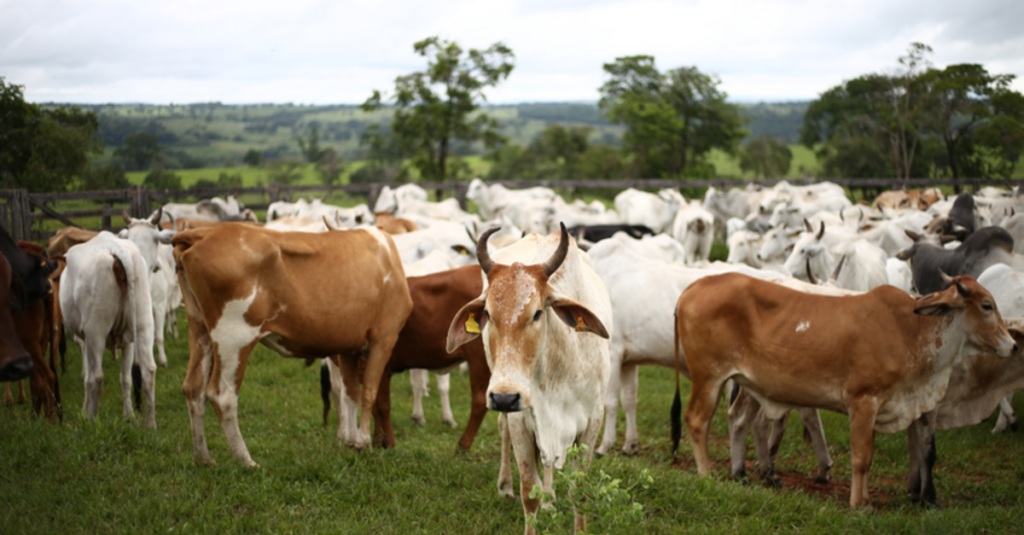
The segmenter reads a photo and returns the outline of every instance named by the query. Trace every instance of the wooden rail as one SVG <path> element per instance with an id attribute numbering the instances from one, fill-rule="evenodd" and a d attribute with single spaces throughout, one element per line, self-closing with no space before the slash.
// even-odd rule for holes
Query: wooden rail
<path id="1" fill-rule="evenodd" d="M 118 218 L 123 208 L 133 217 L 140 218 L 150 215 L 155 208 L 168 202 L 231 195 L 259 195 L 268 198 L 267 204 L 248 205 L 252 209 L 265 209 L 269 204 L 296 194 L 342 192 L 368 195 L 368 204 L 372 207 L 384 186 L 399 187 L 399 183 L 354 184 L 346 185 L 280 185 L 273 183 L 267 186 L 244 188 L 215 188 L 172 190 L 153 190 L 137 186 L 126 189 L 81 192 L 29 193 L 25 189 L 0 191 L 0 209 L 0 224 L 17 240 L 46 240 L 53 232 L 32 230 L 32 223 L 47 220 L 57 220 L 67 225 L 77 225 L 72 218 L 101 216 L 100 230 L 117 230 L 124 227 L 112 226 L 112 218 Z M 486 182 L 490 184 L 499 183 L 511 189 L 540 186 L 558 189 L 638 189 L 681 188 L 692 189 L 743 187 L 752 181 L 741 179 L 707 179 L 691 180 L 669 179 L 634 179 L 630 180 L 535 180 Z M 809 179 L 784 179 L 793 185 L 805 185 L 827 181 L 851 190 L 861 189 L 863 199 L 889 189 L 952 186 L 956 192 L 968 188 L 975 192 L 984 186 L 1013 186 L 1007 180 L 968 178 L 962 179 L 902 179 L 886 178 L 864 179 Z M 427 190 L 433 189 L 438 200 L 446 190 L 454 190 L 454 195 L 463 209 L 467 207 L 468 182 L 445 182 L 441 183 L 419 183 Z M 51 205 L 57 201 L 101 200 L 119 204 L 105 204 L 96 209 L 56 210 Z M 778 183 L 781 179 L 753 181 L 768 188 Z"/>

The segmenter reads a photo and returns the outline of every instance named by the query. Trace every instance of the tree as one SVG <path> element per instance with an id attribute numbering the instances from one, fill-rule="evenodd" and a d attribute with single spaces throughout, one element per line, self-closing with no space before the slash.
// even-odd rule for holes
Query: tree
<path id="1" fill-rule="evenodd" d="M 309 128 L 308 140 L 299 135 L 295 136 L 301 152 L 305 158 L 307 162 L 315 164 L 318 163 L 328 149 L 324 149 L 320 147 L 318 129 L 315 125 Z"/>
<path id="2" fill-rule="evenodd" d="M 458 142 L 468 143 L 481 142 L 489 150 L 503 140 L 497 130 L 497 121 L 483 113 L 476 113 L 480 101 L 486 100 L 483 91 L 486 87 L 492 87 L 508 77 L 512 70 L 514 56 L 510 48 L 499 42 L 484 50 L 470 49 L 467 53 L 457 43 L 432 37 L 414 44 L 414 51 L 422 57 L 429 58 L 426 70 L 397 77 L 392 99 L 396 108 L 389 128 L 403 151 L 412 158 L 412 162 L 426 181 L 441 181 L 453 178 L 453 168 L 450 161 L 452 145 Z M 375 90 L 362 106 L 363 111 L 377 110 L 384 105 L 384 98 L 380 91 Z"/>
<path id="3" fill-rule="evenodd" d="M 80 191 L 100 191 L 105 190 L 128 189 L 130 185 L 124 169 L 120 164 L 115 164 L 87 167 L 81 176 Z"/>
<path id="4" fill-rule="evenodd" d="M 261 153 L 257 150 L 251 147 L 245 154 L 242 160 L 245 164 L 251 167 L 257 167 L 261 164 L 262 157 Z"/>
<path id="5" fill-rule="evenodd" d="M 124 160 L 130 170 L 145 170 L 161 162 L 161 149 L 157 135 L 141 132 L 125 137 L 123 145 L 114 151 L 114 157 Z"/>
<path id="6" fill-rule="evenodd" d="M 488 180 L 557 179 L 575 179 L 588 178 L 583 171 L 584 159 L 590 147 L 589 137 L 594 128 L 586 126 L 571 126 L 567 127 L 557 124 L 552 124 L 536 136 L 529 146 L 525 149 L 517 145 L 502 145 L 487 155 L 487 159 L 494 162 L 488 175 Z"/>
<path id="7" fill-rule="evenodd" d="M 707 154 L 715 147 L 734 155 L 739 143 L 746 133 L 743 126 L 745 120 L 738 106 L 726 102 L 727 95 L 718 88 L 720 81 L 716 76 L 702 73 L 695 67 L 683 67 L 662 73 L 657 70 L 653 56 L 640 55 L 617 58 L 615 62 L 603 65 L 610 78 L 599 90 L 601 94 L 599 106 L 613 122 L 624 124 L 628 127 L 623 139 L 625 149 L 633 155 L 634 172 L 636 176 L 656 177 L 660 176 L 685 177 L 714 175 L 714 168 L 706 160 Z"/>
<path id="8" fill-rule="evenodd" d="M 320 158 L 316 161 L 316 169 L 321 182 L 326 185 L 333 185 L 340 182 L 341 174 L 344 170 L 346 166 L 343 158 L 337 155 L 336 151 L 332 148 L 327 148 L 322 151 Z"/>
<path id="9" fill-rule="evenodd" d="M 144 179 L 143 184 L 147 188 L 155 190 L 175 190 L 182 189 L 182 181 L 180 176 L 170 171 L 164 169 L 158 166 L 149 172 Z"/>
<path id="10" fill-rule="evenodd" d="M 5 177 L 7 185 L 39 192 L 46 191 L 63 191 L 88 168 L 90 155 L 102 153 L 103 143 L 96 133 L 100 125 L 94 112 L 86 112 L 76 107 L 59 107 L 55 109 L 47 109 L 25 101 L 23 97 L 23 87 L 7 83 L 0 76 L 0 177 Z"/>
<path id="11" fill-rule="evenodd" d="M 740 166 L 743 171 L 752 171 L 756 177 L 767 178 L 777 178 L 786 176 L 790 168 L 793 156 L 791 151 L 787 145 L 766 134 L 762 135 L 748 142 L 740 151 Z"/>

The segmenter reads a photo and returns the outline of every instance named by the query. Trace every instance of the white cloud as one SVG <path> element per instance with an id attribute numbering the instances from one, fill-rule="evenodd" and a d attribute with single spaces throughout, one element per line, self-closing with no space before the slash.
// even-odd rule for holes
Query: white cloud
<path id="1" fill-rule="evenodd" d="M 933 45 L 935 65 L 968 62 L 983 63 L 991 72 L 1024 75 L 1024 35 L 1018 22 L 1024 19 L 1024 1 L 986 0 L 969 4 L 945 0 L 924 5 L 920 2 L 867 0 L 754 2 L 747 0 L 696 1 L 626 0 L 552 2 L 500 0 L 484 3 L 454 0 L 436 2 L 384 1 L 342 2 L 295 0 L 288 2 L 187 1 L 165 2 L 38 0 L 0 2 L 0 73 L 10 83 L 25 84 L 27 98 L 38 101 L 186 103 L 203 101 L 252 102 L 358 103 L 374 89 L 390 89 L 396 76 L 423 68 L 426 62 L 411 51 L 413 42 L 435 34 L 467 47 L 484 48 L 500 40 L 515 50 L 517 66 L 508 81 L 487 93 L 491 102 L 595 100 L 603 78 L 601 65 L 623 55 L 650 54 L 662 69 L 688 65 L 719 75 L 724 89 L 738 101 L 810 98 L 847 78 L 892 68 L 911 40 Z M 1024 90 L 1020 79 L 1014 88 Z"/>

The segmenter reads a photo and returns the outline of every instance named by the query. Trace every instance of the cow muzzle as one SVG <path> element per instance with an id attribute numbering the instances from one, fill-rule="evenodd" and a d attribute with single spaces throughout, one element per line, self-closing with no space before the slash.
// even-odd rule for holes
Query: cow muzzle
<path id="1" fill-rule="evenodd" d="M 522 396 L 517 392 L 508 393 L 490 392 L 488 395 L 488 401 L 489 409 L 505 413 L 518 412 L 523 409 Z"/>
<path id="2" fill-rule="evenodd" d="M 33 363 L 29 355 L 12 362 L 0 369 L 0 382 L 9 382 L 18 381 L 29 376 L 33 369 Z"/>

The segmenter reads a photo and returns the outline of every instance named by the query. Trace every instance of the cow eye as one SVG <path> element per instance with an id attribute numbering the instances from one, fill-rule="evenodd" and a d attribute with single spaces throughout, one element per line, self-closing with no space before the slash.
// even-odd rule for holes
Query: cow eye
<path id="1" fill-rule="evenodd" d="M 992 304 L 986 303 L 982 305 L 982 309 L 987 311 L 991 311 L 994 310 L 994 306 Z"/>
<path id="2" fill-rule="evenodd" d="M 533 321 L 538 321 L 540 318 L 542 314 L 542 310 L 537 310 L 535 314 L 534 313 Z"/>

